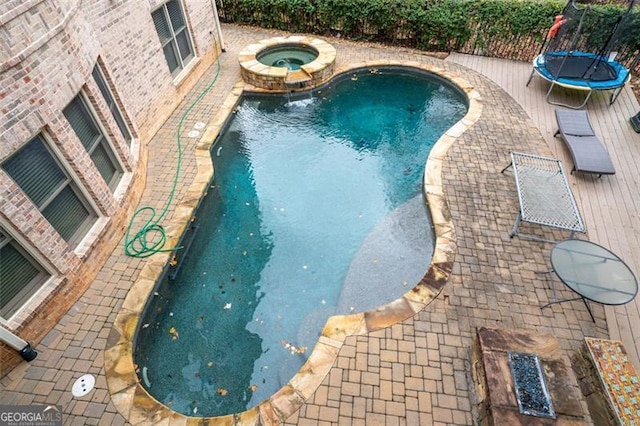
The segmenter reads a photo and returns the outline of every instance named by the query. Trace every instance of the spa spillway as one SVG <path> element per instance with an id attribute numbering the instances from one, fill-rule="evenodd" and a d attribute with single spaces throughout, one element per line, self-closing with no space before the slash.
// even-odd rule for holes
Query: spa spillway
<path id="1" fill-rule="evenodd" d="M 297 90 L 306 90 L 317 86 L 325 82 L 333 75 L 336 52 L 334 47 L 322 40 L 303 36 L 291 36 L 289 37 L 279 37 L 262 40 L 257 43 L 247 46 L 239 55 L 242 76 L 245 81 L 258 89 L 287 92 Z"/>

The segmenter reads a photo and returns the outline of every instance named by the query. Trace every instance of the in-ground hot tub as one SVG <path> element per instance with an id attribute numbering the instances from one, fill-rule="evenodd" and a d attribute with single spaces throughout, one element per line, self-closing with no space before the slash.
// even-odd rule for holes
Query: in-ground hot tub
<path id="1" fill-rule="evenodd" d="M 289 37 L 278 37 L 262 40 L 257 43 L 247 46 L 239 55 L 242 76 L 245 81 L 257 88 L 273 91 L 282 91 L 305 90 L 315 87 L 325 82 L 333 75 L 336 52 L 335 48 L 323 40 L 302 36 L 291 36 Z"/>
<path id="2" fill-rule="evenodd" d="M 297 44 L 279 44 L 274 46 L 268 47 L 261 51 L 256 56 L 257 60 L 263 64 L 275 67 L 282 67 L 286 68 L 290 71 L 300 70 L 302 66 L 312 62 L 318 57 L 318 51 L 312 46 Z"/>

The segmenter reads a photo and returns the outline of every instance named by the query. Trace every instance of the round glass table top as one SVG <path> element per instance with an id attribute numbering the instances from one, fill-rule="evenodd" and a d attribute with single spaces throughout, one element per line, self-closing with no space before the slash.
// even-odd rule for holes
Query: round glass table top
<path id="1" fill-rule="evenodd" d="M 551 263 L 554 271 L 561 281 L 578 294 L 585 298 L 598 303 L 610 305 L 618 305 L 627 303 L 634 299 L 638 291 L 638 282 L 632 271 L 619 257 L 600 245 L 586 241 L 573 239 L 560 242 L 551 249 Z"/>

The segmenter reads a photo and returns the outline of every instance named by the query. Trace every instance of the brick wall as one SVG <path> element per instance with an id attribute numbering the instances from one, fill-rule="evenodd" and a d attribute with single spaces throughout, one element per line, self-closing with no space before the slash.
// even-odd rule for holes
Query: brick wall
<path id="1" fill-rule="evenodd" d="M 43 133 L 63 164 L 98 214 L 99 219 L 79 246 L 72 247 L 63 240 L 9 176 L 0 167 L 0 225 L 53 276 L 32 300 L 4 323 L 17 334 L 34 345 L 49 331 L 89 285 L 123 234 L 124 228 L 143 190 L 147 155 L 144 147 L 201 75 L 216 60 L 212 35 L 215 31 L 213 8 L 208 0 L 181 0 L 193 43 L 196 57 L 177 78 L 171 76 L 150 14 L 165 1 L 103 0 L 80 2 L 65 0 L 20 0 L 11 2 L 0 2 L 0 164 L 35 135 Z M 119 187 L 114 191 L 108 187 L 61 111 L 81 90 L 109 140 L 109 144 L 125 174 Z M 135 139 L 133 143 L 123 138 L 91 73 L 97 62 L 100 66 Z M 0 377 L 19 361 L 13 350 L 0 344 Z"/>

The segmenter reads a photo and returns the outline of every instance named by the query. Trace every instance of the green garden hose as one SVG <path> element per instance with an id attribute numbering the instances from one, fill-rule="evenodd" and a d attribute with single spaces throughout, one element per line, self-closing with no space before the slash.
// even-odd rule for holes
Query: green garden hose
<path id="1" fill-rule="evenodd" d="M 159 216 L 156 209 L 150 206 L 143 206 L 135 211 L 129 223 L 125 237 L 125 254 L 132 257 L 145 258 L 160 252 L 169 252 L 181 249 L 180 246 L 169 248 L 164 248 L 167 238 L 164 229 L 160 223 L 168 211 L 174 198 L 178 183 L 182 162 L 182 146 L 181 139 L 183 123 L 188 115 L 192 110 L 210 90 L 219 77 L 221 67 L 220 64 L 220 54 L 216 60 L 217 67 L 215 76 L 207 86 L 188 107 L 182 115 L 180 119 L 176 135 L 177 148 L 178 156 L 176 169 L 171 190 L 168 198 Z M 138 231 L 132 234 L 133 224 L 137 217 L 143 213 L 150 216 Z M 215 52 L 218 52 L 216 37 L 212 35 Z"/>

